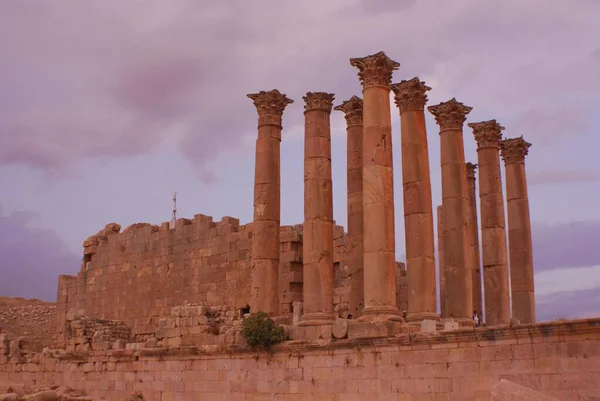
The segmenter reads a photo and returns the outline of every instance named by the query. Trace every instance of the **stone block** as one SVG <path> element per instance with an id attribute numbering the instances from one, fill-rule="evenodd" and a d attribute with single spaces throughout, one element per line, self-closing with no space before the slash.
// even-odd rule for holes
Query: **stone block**
<path id="1" fill-rule="evenodd" d="M 403 333 L 415 332 L 419 332 L 419 327 L 408 325 L 402 322 L 394 321 L 371 321 L 373 322 L 365 321 L 364 322 L 358 321 L 349 321 L 348 336 L 349 339 L 388 337 Z"/>
<path id="2" fill-rule="evenodd" d="M 290 339 L 295 340 L 319 341 L 318 340 L 330 341 L 332 336 L 332 325 L 321 325 L 317 326 L 291 326 L 289 334 Z"/>
<path id="3" fill-rule="evenodd" d="M 293 323 L 294 325 L 298 325 L 300 321 L 303 311 L 303 303 L 301 302 L 294 302 L 292 306 L 293 308 Z"/>
<path id="4" fill-rule="evenodd" d="M 442 321 L 443 325 L 443 329 L 444 331 L 457 330 L 459 329 L 459 322 L 457 322 L 451 319 L 443 319 Z"/>
<path id="5" fill-rule="evenodd" d="M 490 401 L 558 401 L 557 399 L 531 389 L 508 380 L 503 379 L 491 389 Z"/>
<path id="6" fill-rule="evenodd" d="M 332 327 L 332 334 L 334 338 L 339 339 L 347 338 L 349 326 L 349 321 L 345 319 L 336 319 L 333 324 Z"/>
<path id="7" fill-rule="evenodd" d="M 421 320 L 420 328 L 421 332 L 426 333 L 428 333 L 435 332 L 437 328 L 437 322 L 434 320 L 423 320 L 422 322 Z"/>

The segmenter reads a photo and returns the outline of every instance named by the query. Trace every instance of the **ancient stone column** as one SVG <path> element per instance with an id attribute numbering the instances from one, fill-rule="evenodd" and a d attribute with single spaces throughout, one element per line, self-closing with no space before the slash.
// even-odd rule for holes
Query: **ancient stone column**
<path id="1" fill-rule="evenodd" d="M 246 95 L 253 101 L 258 113 L 258 137 L 256 145 L 254 200 L 254 217 L 252 227 L 251 284 L 250 302 L 251 312 L 265 312 L 272 316 L 279 315 L 279 305 L 278 288 L 279 284 L 280 234 L 280 148 L 282 125 L 282 115 L 285 107 L 294 102 L 277 90 Z"/>
<path id="2" fill-rule="evenodd" d="M 440 313 L 442 318 L 448 318 L 446 307 L 446 285 L 445 281 L 444 258 L 443 214 L 443 209 L 441 204 L 437 208 L 437 227 L 438 249 L 438 268 L 439 282 L 440 304 Z"/>
<path id="3" fill-rule="evenodd" d="M 432 89 L 416 78 L 391 85 L 391 88 L 395 94 L 395 102 L 400 111 L 401 125 L 402 173 L 406 250 L 406 261 L 408 280 L 408 307 L 407 322 L 418 322 L 423 320 L 439 319 L 437 312 L 435 261 L 435 241 L 434 236 L 430 170 L 424 108 L 427 101 L 426 92 Z"/>
<path id="4" fill-rule="evenodd" d="M 536 319 L 535 311 L 533 259 L 530 214 L 525 166 L 525 157 L 531 144 L 525 141 L 522 137 L 502 140 L 500 144 L 506 170 L 506 181 L 510 263 L 510 269 L 512 300 L 512 315 L 522 323 L 535 323 Z"/>
<path id="5" fill-rule="evenodd" d="M 330 115 L 333 104 L 334 95 L 321 92 L 308 92 L 303 98 L 305 102 L 304 192 L 303 258 L 303 287 L 304 313 L 302 317 L 302 325 L 310 325 L 331 324 L 334 318 L 333 311 L 333 201 L 332 184 Z"/>
<path id="6" fill-rule="evenodd" d="M 503 127 L 493 120 L 476 123 L 469 123 L 468 126 L 472 128 L 477 145 L 479 176 L 479 188 L 481 215 L 482 252 L 482 263 L 484 271 L 485 320 L 487 325 L 501 325 L 510 323 L 510 301 L 508 281 L 507 253 L 504 208 L 504 201 L 501 176 L 499 148 Z"/>
<path id="7" fill-rule="evenodd" d="M 364 304 L 363 234 L 363 184 L 362 179 L 363 157 L 363 99 L 353 95 L 350 99 L 335 107 L 334 109 L 345 113 L 345 117 L 347 124 L 347 215 L 348 221 L 347 248 L 349 252 L 347 262 L 350 278 L 349 312 L 354 318 L 361 314 Z"/>
<path id="8" fill-rule="evenodd" d="M 383 51 L 363 58 L 350 58 L 350 64 L 359 70 L 358 75 L 363 87 L 363 201 L 364 243 L 364 291 L 365 305 L 362 315 L 397 315 L 396 296 L 395 226 L 394 217 L 393 167 L 392 158 L 391 123 L 389 91 L 393 71 L 399 68 L 399 63 L 388 58 Z"/>
<path id="9" fill-rule="evenodd" d="M 477 165 L 473 163 L 466 162 L 467 178 L 469 189 L 468 193 L 469 197 L 468 199 L 470 210 L 470 219 L 469 226 L 471 258 L 472 283 L 473 291 L 473 309 L 477 311 L 478 314 L 482 314 L 483 310 L 481 279 L 481 268 L 479 246 L 478 224 L 476 194 L 476 173 Z"/>
<path id="10" fill-rule="evenodd" d="M 473 326 L 472 313 L 472 280 L 470 268 L 470 251 L 468 190 L 462 128 L 468 113 L 473 109 L 453 99 L 449 101 L 433 106 L 429 106 L 428 110 L 433 114 L 440 128 L 440 136 L 443 213 L 444 257 L 444 268 L 446 283 L 446 309 L 449 318 L 453 318 L 463 326 Z"/>

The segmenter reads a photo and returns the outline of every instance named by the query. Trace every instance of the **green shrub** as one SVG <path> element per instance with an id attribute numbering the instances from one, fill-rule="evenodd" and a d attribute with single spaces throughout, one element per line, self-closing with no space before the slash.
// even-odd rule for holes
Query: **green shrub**
<path id="1" fill-rule="evenodd" d="M 285 340 L 286 336 L 283 327 L 277 325 L 265 312 L 257 312 L 259 313 L 252 314 L 243 320 L 242 325 L 241 334 L 251 348 L 256 349 L 269 349 L 272 345 Z"/>

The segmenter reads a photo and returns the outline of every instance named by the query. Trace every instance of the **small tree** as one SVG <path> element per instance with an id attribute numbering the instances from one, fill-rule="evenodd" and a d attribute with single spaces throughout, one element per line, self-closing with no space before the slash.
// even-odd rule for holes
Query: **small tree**
<path id="1" fill-rule="evenodd" d="M 271 345 L 284 341 L 286 337 L 283 327 L 278 325 L 264 312 L 257 312 L 259 313 L 252 314 L 247 318 L 243 320 L 242 325 L 241 334 L 251 349 L 270 349 Z"/>

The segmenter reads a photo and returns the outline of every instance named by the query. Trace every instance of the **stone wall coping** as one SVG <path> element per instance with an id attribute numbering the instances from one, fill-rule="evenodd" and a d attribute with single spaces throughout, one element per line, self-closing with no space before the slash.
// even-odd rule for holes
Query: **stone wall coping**
<path id="1" fill-rule="evenodd" d="M 273 346 L 270 352 L 274 354 L 297 354 L 315 352 L 332 352 L 360 348 L 391 348 L 426 349 L 455 348 L 473 346 L 495 346 L 501 344 L 511 344 L 565 341 L 576 336 L 584 339 L 592 334 L 600 335 L 600 318 L 558 321 L 529 324 L 521 324 L 503 327 L 491 327 L 430 333 L 410 333 L 384 338 L 371 338 L 338 340 L 330 343 L 317 343 L 300 340 L 289 341 Z M 84 353 L 64 353 L 53 358 L 60 361 L 83 362 L 131 362 L 139 360 L 182 360 L 212 357 L 256 355 L 261 352 L 240 346 L 228 347 L 215 345 L 199 347 L 192 346 L 173 348 L 146 348 L 139 350 L 126 349 L 103 351 L 92 351 L 88 354 Z"/>

